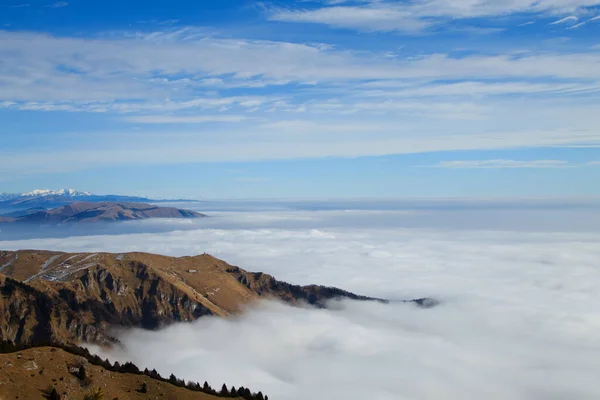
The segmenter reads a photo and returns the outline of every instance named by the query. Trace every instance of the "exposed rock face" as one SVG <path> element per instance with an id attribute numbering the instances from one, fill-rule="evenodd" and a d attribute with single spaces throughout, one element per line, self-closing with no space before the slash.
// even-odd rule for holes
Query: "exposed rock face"
<path id="1" fill-rule="evenodd" d="M 258 272 L 259 273 L 248 272 L 233 266 L 226 269 L 233 277 L 252 291 L 262 297 L 274 297 L 293 304 L 300 302 L 305 302 L 314 306 L 321 307 L 325 307 L 327 301 L 334 298 L 346 298 L 354 300 L 374 300 L 384 302 L 387 300 L 371 298 L 366 296 L 361 296 L 341 289 L 316 285 L 302 286 L 290 284 L 285 282 L 279 281 L 270 275 Z"/>
<path id="2" fill-rule="evenodd" d="M 69 223 L 86 222 L 96 222 L 101 221 L 105 222 L 135 220 L 153 218 L 196 218 L 203 217 L 204 215 L 190 210 L 186 210 L 170 207 L 163 207 L 142 203 L 89 202 L 78 202 L 49 210 L 35 211 L 21 216 L 13 217 L 0 217 L 0 223 L 19 223 L 48 224 L 52 225 Z"/>
<path id="3" fill-rule="evenodd" d="M 227 315 L 227 312 L 208 302 L 199 295 L 160 274 L 156 274 L 153 268 L 134 260 L 124 260 L 107 265 L 104 261 L 107 256 L 88 254 L 76 256 L 47 253 L 17 252 L 6 256 L 14 256 L 12 264 L 5 268 L 6 273 L 22 278 L 27 268 L 35 264 L 40 270 L 22 281 L 4 277 L 0 281 L 0 291 L 3 297 L 0 301 L 2 338 L 19 343 L 43 341 L 75 342 L 80 341 L 105 342 L 110 340 L 107 330 L 112 326 L 138 327 L 153 329 L 173 322 L 194 320 L 204 315 Z"/>
<path id="4" fill-rule="evenodd" d="M 262 298 L 278 299 L 291 304 L 306 303 L 323 308 L 328 300 L 336 298 L 385 301 L 357 295 L 340 289 L 315 285 L 299 286 L 279 281 L 267 274 L 249 272 L 206 254 L 193 257 L 169 257 L 144 253 L 111 254 L 107 253 L 66 253 L 27 250 L 14 252 L 0 252 L 0 275 L 0 294 L 0 339 L 22 343 L 45 342 L 49 341 L 67 343 L 88 342 L 107 343 L 113 340 L 108 332 L 111 327 L 136 327 L 155 329 L 175 322 L 192 321 L 204 315 L 226 316 L 240 312 L 244 306 Z"/>
<path id="5" fill-rule="evenodd" d="M 71 309 L 68 303 L 57 297 L 55 293 L 45 293 L 32 286 L 19 281 L 4 277 L 0 277 L 0 331 L 2 339 L 20 343 L 80 341 L 97 342 L 106 342 L 110 340 L 104 331 L 95 326 L 85 312 L 75 309 Z"/>

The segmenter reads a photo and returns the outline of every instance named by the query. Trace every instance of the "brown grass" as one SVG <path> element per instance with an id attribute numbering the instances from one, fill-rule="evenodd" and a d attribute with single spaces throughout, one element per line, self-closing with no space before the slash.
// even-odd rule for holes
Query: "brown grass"
<path id="1" fill-rule="evenodd" d="M 82 399 L 93 394 L 100 389 L 104 399 L 113 399 L 126 400 L 158 398 L 163 399 L 194 400 L 216 400 L 217 397 L 174 386 L 166 382 L 157 381 L 146 376 L 142 375 L 125 374 L 108 371 L 101 367 L 87 364 L 86 368 L 92 383 L 92 388 L 83 387 L 78 378 L 69 373 L 68 368 L 78 363 L 78 357 L 59 349 L 48 347 L 41 347 L 10 354 L 0 354 L 0 400 L 15 399 L 17 395 L 19 399 L 42 399 L 42 392 L 51 387 L 55 387 L 64 399 Z M 137 391 L 144 382 L 149 390 L 145 395 Z M 31 361 L 35 361 L 37 368 L 30 371 Z M 99 397 L 89 397 L 94 400 Z"/>

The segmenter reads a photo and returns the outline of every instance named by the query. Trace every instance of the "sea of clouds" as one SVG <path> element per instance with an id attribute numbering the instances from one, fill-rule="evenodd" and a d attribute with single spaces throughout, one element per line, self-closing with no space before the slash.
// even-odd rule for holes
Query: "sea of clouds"
<path id="1" fill-rule="evenodd" d="M 361 294 L 396 299 L 435 297 L 442 302 L 437 308 L 421 309 L 409 304 L 384 304 L 343 301 L 324 311 L 266 302 L 233 319 L 203 318 L 190 324 L 178 324 L 156 332 L 132 330 L 119 335 L 125 347 L 102 355 L 121 361 L 130 360 L 142 367 L 155 368 L 163 375 L 174 374 L 188 380 L 250 387 L 268 394 L 271 399 L 590 399 L 600 398 L 600 247 L 600 231 L 583 222 L 598 219 L 597 210 L 582 209 L 565 218 L 561 210 L 480 210 L 476 220 L 472 221 L 474 210 L 411 210 L 304 210 L 218 211 L 203 221 L 142 221 L 139 233 L 97 235 L 0 241 L 0 249 L 38 248 L 69 251 L 145 251 L 177 256 L 207 252 L 245 269 L 266 272 L 293 283 L 335 285 Z M 536 211 L 546 216 L 535 225 Z M 164 228 L 148 232 L 148 225 Z"/>

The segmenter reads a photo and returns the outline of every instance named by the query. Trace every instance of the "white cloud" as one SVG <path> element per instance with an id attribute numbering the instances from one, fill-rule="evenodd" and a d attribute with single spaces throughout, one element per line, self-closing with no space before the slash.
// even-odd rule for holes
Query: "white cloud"
<path id="1" fill-rule="evenodd" d="M 580 22 L 582 23 L 578 23 L 567 28 L 568 29 L 576 29 L 580 27 L 585 25 L 587 23 L 585 22 Z"/>
<path id="2" fill-rule="evenodd" d="M 596 286 L 600 277 L 597 262 L 600 252 L 598 233 L 530 233 L 413 229 L 360 227 L 346 224 L 338 228 L 311 228 L 293 229 L 277 228 L 273 221 L 260 229 L 209 229 L 153 234 L 78 237 L 0 243 L 0 248 L 45 248 L 78 251 L 151 251 L 165 254 L 188 255 L 208 252 L 247 269 L 265 271 L 293 283 L 336 285 L 358 292 L 400 299 L 431 295 L 443 300 L 439 307 L 425 311 L 405 305 L 346 303 L 332 310 L 311 311 L 266 303 L 242 317 L 228 320 L 204 318 L 193 324 L 176 325 L 159 332 L 128 332 L 119 336 L 127 348 L 111 354 L 112 358 L 131 359 L 137 364 L 158 369 L 164 376 L 173 373 L 186 379 L 249 386 L 278 399 L 378 398 L 456 399 L 473 398 L 505 399 L 562 398 L 592 399 L 600 396 L 597 377 L 600 372 L 598 307 L 600 296 Z M 311 217 L 321 218 L 318 213 L 289 213 L 288 219 Z M 462 223 L 479 220 L 476 215 L 458 214 Z M 261 211 L 252 216 L 260 220 L 274 216 Z M 420 217 L 438 221 L 441 213 L 426 214 Z M 580 213 L 580 218 L 596 218 L 590 210 Z M 551 209 L 547 214 L 550 218 L 561 210 Z M 498 214 L 498 224 L 506 219 L 505 214 Z M 397 218 L 385 212 L 380 219 Z M 345 213 L 349 219 L 361 213 Z M 372 214 L 362 221 L 373 220 Z"/>
<path id="3" fill-rule="evenodd" d="M 549 394 L 560 393 L 559 397 L 592 398 L 599 393 L 593 377 L 599 371 L 594 357 L 599 355 L 592 336 L 595 331 L 591 307 L 587 306 L 585 321 L 573 322 L 567 307 L 558 309 L 555 315 L 538 312 L 530 318 L 517 306 L 503 308 L 506 304 L 477 298 L 471 294 L 443 306 L 432 310 L 412 309 L 408 306 L 346 303 L 334 311 L 293 309 L 282 305 L 266 304 L 237 320 L 227 321 L 209 318 L 190 324 L 176 326 L 160 332 L 129 332 L 120 337 L 127 350 L 100 353 L 113 359 L 128 360 L 145 367 L 155 367 L 165 376 L 172 372 L 185 379 L 242 385 L 264 391 L 270 398 L 289 399 L 309 398 L 318 400 L 342 397 L 346 399 L 462 399 L 467 398 L 512 399 L 547 398 Z M 577 343 L 581 335 L 584 343 L 574 351 L 569 342 Z M 563 330 L 582 329 L 582 333 L 570 335 Z M 548 382 L 546 370 L 551 370 L 552 380 Z M 543 323 L 545 316 L 555 321 Z M 534 364 L 539 368 L 529 368 L 523 365 Z M 474 305 L 479 299 L 484 304 Z M 561 322 L 570 327 L 560 327 Z"/>
<path id="4" fill-rule="evenodd" d="M 595 125 L 599 108 L 595 98 L 600 89 L 600 53 L 593 51 L 587 53 L 513 52 L 461 55 L 431 54 L 415 57 L 343 50 L 322 44 L 297 44 L 284 42 L 217 38 L 195 28 L 146 33 L 98 36 L 93 38 L 64 37 L 22 32 L 0 32 L 0 53 L 12 55 L 4 58 L 0 70 L 0 107 L 16 110 L 58 112 L 86 112 L 119 114 L 120 120 L 133 124 L 171 124 L 173 128 L 161 127 L 162 139 L 156 137 L 158 130 L 146 133 L 154 139 L 141 143 L 128 127 L 107 132 L 53 132 L 53 143 L 59 150 L 49 151 L 45 140 L 33 141 L 18 156 L 4 151 L 0 158 L 0 168 L 23 172 L 64 171 L 98 166 L 217 161 L 239 161 L 332 156 L 347 157 L 439 151 L 541 146 L 596 145 L 599 137 Z M 106 148 L 107 139 L 117 133 L 121 141 L 133 145 L 126 157 L 111 157 L 115 150 Z M 226 123 L 244 119 L 244 129 L 233 124 L 200 124 L 217 119 Z M 187 137 L 186 147 L 168 140 L 175 135 Z M 197 123 L 198 127 L 184 129 L 176 124 Z M 72 140 L 84 135 L 88 141 Z M 281 86 L 269 92 L 271 85 Z"/>
<path id="5" fill-rule="evenodd" d="M 600 136 L 597 131 L 578 128 L 548 130 L 460 132 L 461 124 L 485 125 L 487 120 L 475 121 L 457 119 L 456 130 L 444 128 L 444 120 L 438 118 L 433 131 L 425 131 L 414 121 L 403 126 L 389 120 L 377 121 L 377 116 L 364 122 L 359 114 L 357 118 L 348 115 L 345 125 L 338 122 L 313 122 L 301 120 L 288 120 L 267 124 L 248 121 L 241 126 L 225 126 L 186 132 L 178 130 L 156 134 L 140 132 L 113 132 L 95 137 L 90 134 L 85 145 L 74 148 L 69 135 L 62 139 L 69 147 L 64 149 L 48 151 L 42 148 L 16 153 L 0 152 L 0 169 L 11 170 L 17 174 L 68 171 L 103 166 L 156 165 L 186 163 L 273 160 L 300 158 L 373 156 L 455 150 L 500 149 L 519 147 L 593 145 L 600 145 Z M 118 137 L 123 147 L 116 149 L 108 145 L 113 137 Z M 179 137 L 179 141 L 173 141 L 172 137 Z M 140 142 L 141 134 L 145 140 Z"/>
<path id="6" fill-rule="evenodd" d="M 518 160 L 495 159 L 493 160 L 468 160 L 446 161 L 442 161 L 436 164 L 423 166 L 421 167 L 436 168 L 472 169 L 491 169 L 514 168 L 573 168 L 597 165 L 600 163 L 595 161 L 580 163 L 573 163 L 563 160 L 526 160 L 528 161 Z"/>
<path id="7" fill-rule="evenodd" d="M 174 116 L 150 115 L 148 116 L 137 116 L 124 118 L 126 120 L 133 123 L 154 124 L 171 124 L 188 123 L 197 124 L 215 122 L 239 122 L 244 121 L 248 117 L 235 115 L 216 115 L 194 116 Z"/>
<path id="8" fill-rule="evenodd" d="M 569 29 L 575 29 L 585 25 L 590 22 L 592 22 L 600 19 L 600 15 L 599 15 L 582 22 L 575 24 L 568 28 Z"/>
<path id="9" fill-rule="evenodd" d="M 239 233 L 248 230 L 267 232 L 273 229 L 294 230 L 316 229 L 320 231 L 334 229 L 398 229 L 413 228 L 447 230 L 485 230 L 531 232 L 598 232 L 600 225 L 600 213 L 589 213 L 600 207 L 599 198 L 557 198 L 551 199 L 529 198 L 436 198 L 405 198 L 382 200 L 370 199 L 322 200 L 293 200 L 289 199 L 255 200 L 205 200 L 216 197 L 212 188 L 199 191 L 204 202 L 173 203 L 169 206 L 194 210 L 209 214 L 212 218 L 197 220 L 151 220 L 122 224 L 102 224 L 30 231 L 15 235 L 7 232 L 0 236 L 0 247 L 20 248 L 49 247 L 75 251 L 81 251 L 90 246 L 98 251 L 111 251 L 111 247 L 120 246 L 117 238 L 99 235 L 201 230 L 203 235 L 198 243 L 204 244 L 227 237 L 242 242 L 246 239 L 236 237 Z M 133 244 L 139 238 L 146 247 L 130 247 L 128 251 L 141 250 L 180 255 L 199 250 L 194 246 L 183 246 L 190 239 L 181 231 L 164 236 L 166 245 L 180 240 L 183 245 L 177 249 L 185 253 L 173 253 L 170 246 L 163 247 L 159 242 L 144 240 L 145 236 L 130 236 Z M 53 237 L 70 237 L 72 241 L 43 240 L 8 242 L 10 238 Z M 233 247 L 222 255 L 229 260 L 238 260 Z M 246 263 L 250 261 L 246 258 L 238 261 Z M 101 240 L 95 245 L 93 237 Z M 231 171 L 237 175 L 245 171 Z M 148 193 L 136 193 L 143 196 Z M 85 238 L 77 236 L 94 236 Z"/>
<path id="10" fill-rule="evenodd" d="M 442 161 L 437 164 L 431 165 L 426 167 L 445 168 L 455 168 L 468 169 L 483 168 L 487 169 L 510 168 L 562 168 L 570 166 L 568 162 L 563 160 L 542 160 L 520 161 L 501 159 L 497 159 L 493 160 L 479 160 L 457 161 Z"/>
<path id="11" fill-rule="evenodd" d="M 307 11 L 286 10 L 280 9 L 273 12 L 270 18 L 277 21 L 296 22 L 322 23 L 338 27 L 351 28 L 355 28 L 363 30 L 384 31 L 390 31 L 419 32 L 431 26 L 427 21 L 417 19 L 407 10 L 388 7 L 362 7 L 336 6 Z"/>
<path id="12" fill-rule="evenodd" d="M 583 84 L 579 83 L 544 83 L 518 82 L 497 82 L 471 81 L 453 82 L 441 84 L 411 84 L 404 81 L 390 81 L 382 80 L 361 84 L 359 88 L 370 90 L 365 92 L 365 96 L 395 97 L 451 96 L 457 96 L 466 97 L 517 94 L 574 94 L 589 93 L 600 91 L 600 84 L 596 83 Z"/>
<path id="13" fill-rule="evenodd" d="M 64 101 L 93 102 L 171 99 L 175 101 L 192 100 L 197 95 L 194 88 L 198 85 L 215 84 L 226 75 L 233 76 L 234 84 L 252 86 L 295 83 L 320 84 L 365 80 L 405 79 L 409 80 L 478 78 L 595 79 L 600 78 L 600 55 L 595 53 L 547 54 L 542 53 L 475 55 L 456 57 L 445 54 L 429 54 L 418 59 L 402 58 L 391 59 L 381 55 L 337 50 L 325 46 L 297 44 L 280 42 L 216 39 L 190 29 L 175 32 L 157 33 L 134 38 L 87 39 L 56 37 L 31 33 L 0 32 L 0 52 L 12 55 L 5 60 L 0 74 L 0 99 L 23 102 Z M 184 73 L 192 76 L 174 86 L 169 78 Z"/>
<path id="14" fill-rule="evenodd" d="M 421 32 L 438 25 L 442 25 L 450 20 L 467 20 L 473 18 L 487 18 L 502 17 L 524 13 L 537 15 L 541 17 L 554 14 L 558 15 L 576 12 L 585 12 L 596 6 L 600 5 L 600 1 L 594 0 L 549 0 L 539 1 L 529 0 L 525 1 L 481 0 L 462 1 L 450 0 L 416 0 L 404 2 L 384 1 L 363 1 L 355 5 L 333 5 L 309 9 L 287 9 L 279 8 L 270 10 L 270 19 L 279 21 L 319 23 L 335 27 L 348 28 L 369 31 L 384 31 Z M 576 16 L 569 16 L 558 22 L 567 22 Z"/>
<path id="15" fill-rule="evenodd" d="M 329 113 L 336 112 L 344 114 L 359 113 L 384 114 L 393 113 L 398 116 L 402 115 L 419 116 L 433 116 L 440 119 L 478 119 L 482 118 L 490 111 L 489 106 L 472 102 L 438 102 L 412 101 L 396 101 L 391 99 L 385 100 L 369 100 L 353 102 L 329 101 L 324 102 L 312 101 L 304 106 L 306 110 L 316 113 Z M 373 124 L 373 129 L 382 129 L 382 125 L 386 124 Z M 340 127 L 351 129 L 353 128 L 346 124 L 340 123 Z M 368 93 L 367 96 L 380 97 L 386 97 L 386 96 Z M 359 125 L 354 128 L 359 128 L 364 127 L 364 125 Z M 306 122 L 307 125 L 312 123 Z M 391 93 L 391 97 L 395 93 Z"/>
<path id="16" fill-rule="evenodd" d="M 569 16 L 565 17 L 550 23 L 549 25 L 563 24 L 566 23 L 576 23 L 578 20 L 579 19 L 575 16 Z"/>
<path id="17" fill-rule="evenodd" d="M 63 111 L 72 112 L 119 113 L 126 114 L 150 112 L 159 113 L 166 113 L 190 110 L 215 110 L 224 111 L 234 108 L 247 110 L 262 106 L 272 106 L 281 100 L 277 97 L 257 96 L 217 96 L 203 97 L 199 96 L 188 100 L 173 100 L 169 99 L 141 101 L 121 101 L 117 102 L 105 101 L 62 101 L 58 102 L 54 101 L 8 102 L 0 102 L 0 108 L 30 111 Z"/>

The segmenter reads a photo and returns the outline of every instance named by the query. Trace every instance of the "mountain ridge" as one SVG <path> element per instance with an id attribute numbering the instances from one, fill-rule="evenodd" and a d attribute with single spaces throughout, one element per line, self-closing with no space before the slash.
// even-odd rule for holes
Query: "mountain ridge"
<path id="1" fill-rule="evenodd" d="M 27 224 L 58 225 L 72 223 L 108 222 L 146 219 L 151 218 L 200 218 L 206 215 L 194 211 L 168 207 L 164 207 L 143 203 L 117 202 L 76 202 L 48 210 L 31 209 L 22 214 L 13 212 L 0 217 L 0 224 Z"/>
<path id="2" fill-rule="evenodd" d="M 279 281 L 269 274 L 247 271 L 206 254 L 182 257 L 171 257 L 145 253 L 69 253 L 29 250 L 0 252 L 0 331 L 2 339 L 24 344 L 38 341 L 46 342 L 110 344 L 116 342 L 110 333 L 114 327 L 156 329 L 177 322 L 190 322 L 207 315 L 226 318 L 242 313 L 249 306 L 263 299 L 279 300 L 292 305 L 308 304 L 323 309 L 330 300 L 339 298 L 367 301 L 388 302 L 382 299 L 358 295 L 341 289 L 316 285 L 301 286 Z M 408 301 L 422 307 L 421 299 Z"/>
<path id="3" fill-rule="evenodd" d="M 27 210 L 32 208 L 47 209 L 59 207 L 81 201 L 94 202 L 133 202 L 154 203 L 191 201 L 192 200 L 174 199 L 156 199 L 140 196 L 119 195 L 119 194 L 98 195 L 90 192 L 73 189 L 60 189 L 56 190 L 50 189 L 36 189 L 28 192 L 18 193 L 0 193 L 0 211 L 5 213 L 13 211 Z"/>

